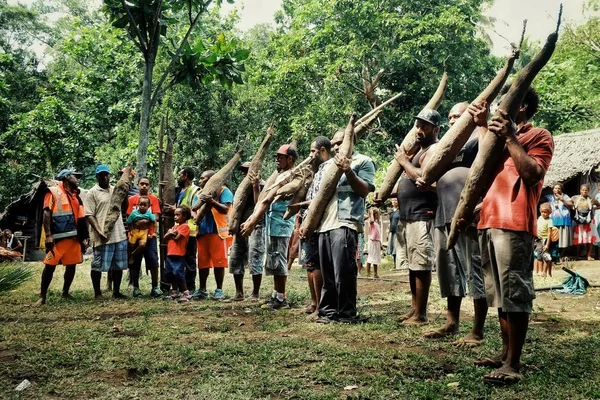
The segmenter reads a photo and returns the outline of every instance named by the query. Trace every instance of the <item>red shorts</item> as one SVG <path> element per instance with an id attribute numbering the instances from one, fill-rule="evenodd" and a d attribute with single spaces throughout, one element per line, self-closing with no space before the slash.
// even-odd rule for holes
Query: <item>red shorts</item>
<path id="1" fill-rule="evenodd" d="M 66 265 L 73 265 L 82 263 L 83 259 L 82 258 L 81 246 L 77 237 L 69 237 L 61 240 L 55 243 L 53 250 L 47 253 L 44 259 L 44 264 L 54 266 L 59 264 Z"/>
<path id="2" fill-rule="evenodd" d="M 197 260 L 199 269 L 210 268 L 216 267 L 217 268 L 223 268 L 228 266 L 227 254 L 230 240 L 221 238 L 217 233 L 212 233 L 208 234 L 197 235 L 197 244 L 198 256 Z"/>

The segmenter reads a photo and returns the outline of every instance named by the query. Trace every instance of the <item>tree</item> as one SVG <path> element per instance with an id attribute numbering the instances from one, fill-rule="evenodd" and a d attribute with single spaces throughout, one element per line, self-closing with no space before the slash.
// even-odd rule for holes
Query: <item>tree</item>
<path id="1" fill-rule="evenodd" d="M 249 50 L 237 49 L 237 42 L 227 41 L 224 34 L 218 35 L 213 46 L 205 46 L 200 40 L 192 47 L 189 40 L 201 17 L 207 10 L 213 0 L 104 0 L 105 8 L 114 26 L 125 30 L 143 57 L 144 67 L 139 131 L 137 165 L 138 173 L 145 175 L 147 170 L 147 156 L 149 141 L 149 129 L 151 113 L 160 97 L 171 87 L 183 81 L 205 83 L 216 80 L 229 87 L 234 83 L 242 83 L 243 61 L 249 56 Z M 174 43 L 178 32 L 168 34 L 168 28 L 176 26 L 177 19 L 187 10 L 188 26 L 179 44 L 168 53 L 169 61 L 157 82 L 153 81 L 154 71 L 160 51 L 161 37 L 167 38 L 167 42 Z M 165 85 L 166 79 L 171 76 L 170 82 Z M 222 0 L 216 0 L 218 6 Z M 226 0 L 232 4 L 234 0 Z"/>

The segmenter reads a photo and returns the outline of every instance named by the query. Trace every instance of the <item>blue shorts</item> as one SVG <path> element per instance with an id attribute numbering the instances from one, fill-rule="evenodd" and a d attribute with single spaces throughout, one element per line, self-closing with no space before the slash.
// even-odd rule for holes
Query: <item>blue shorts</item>
<path id="1" fill-rule="evenodd" d="M 185 256 L 168 255 L 166 259 L 165 268 L 165 272 L 166 282 L 172 283 L 185 282 L 185 273 L 186 269 L 184 259 L 185 261 Z"/>
<path id="2" fill-rule="evenodd" d="M 128 243 L 127 239 L 122 241 L 98 246 L 93 248 L 93 259 L 91 263 L 91 267 L 92 271 L 107 272 L 110 270 L 118 270 L 122 271 L 128 269 Z"/>
<path id="3" fill-rule="evenodd" d="M 138 254 L 135 259 L 133 264 L 129 266 L 131 270 L 141 270 L 141 265 L 142 259 L 145 259 L 145 264 L 146 270 L 151 270 L 159 267 L 157 237 L 148 237 L 145 248 L 143 254 Z"/>

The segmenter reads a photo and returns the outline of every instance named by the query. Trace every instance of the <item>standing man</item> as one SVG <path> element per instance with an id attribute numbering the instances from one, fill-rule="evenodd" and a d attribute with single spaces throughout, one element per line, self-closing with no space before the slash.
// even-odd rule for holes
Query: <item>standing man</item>
<path id="1" fill-rule="evenodd" d="M 141 270 L 141 263 L 143 258 L 145 261 L 146 271 L 150 271 L 152 283 L 152 288 L 149 296 L 156 298 L 161 296 L 162 292 L 159 287 L 159 272 L 158 249 L 158 244 L 156 228 L 156 223 L 152 223 L 148 229 L 148 236 L 145 249 L 142 254 L 138 254 L 134 259 L 134 263 L 129 267 L 133 285 L 133 291 L 132 296 L 137 297 L 141 296 L 141 292 L 139 288 L 139 281 Z M 150 193 L 150 187 L 151 185 L 149 177 L 139 177 L 138 184 L 139 193 L 129 197 L 128 199 L 127 216 L 129 216 L 132 212 L 138 208 L 140 196 L 146 196 L 150 201 L 150 211 L 154 214 L 156 221 L 160 220 L 161 209 L 158 197 Z M 136 228 L 142 228 L 137 226 L 138 222 Z"/>
<path id="2" fill-rule="evenodd" d="M 165 204 L 164 209 L 164 213 L 174 214 L 176 207 L 181 205 L 185 205 L 191 208 L 198 200 L 198 193 L 200 188 L 193 183 L 195 175 L 194 170 L 190 167 L 184 167 L 179 171 L 178 178 L 178 186 L 175 193 L 176 205 Z M 197 235 L 197 227 L 194 219 L 196 214 L 192 211 L 192 216 L 187 222 L 190 229 L 189 239 L 187 243 L 186 251 L 184 259 L 184 263 L 186 268 L 185 276 L 187 289 L 193 294 L 195 290 L 195 282 L 197 266 L 196 262 L 197 248 L 197 242 L 195 239 Z"/>
<path id="3" fill-rule="evenodd" d="M 115 186 L 110 186 L 110 171 L 107 165 L 97 165 L 96 172 L 97 184 L 88 191 L 85 202 L 85 215 L 90 227 L 90 235 L 93 248 L 93 259 L 91 265 L 91 278 L 96 299 L 103 299 L 100 287 L 101 273 L 112 271 L 113 287 L 113 299 L 128 298 L 120 292 L 120 288 L 123 272 L 128 266 L 128 256 L 127 251 L 128 243 L 124 224 L 122 218 L 117 219 L 111 232 L 104 232 L 104 223 L 110 209 L 111 198 Z"/>
<path id="4" fill-rule="evenodd" d="M 392 204 L 392 211 L 389 215 L 389 230 L 388 245 L 386 251 L 387 254 L 393 256 L 395 269 L 400 269 L 396 264 L 397 256 L 397 243 L 396 234 L 398 225 L 400 218 L 400 213 L 398 207 L 398 202 L 397 198 L 392 198 L 391 202 Z"/>
<path id="5" fill-rule="evenodd" d="M 452 220 L 471 167 L 478 150 L 478 134 L 487 130 L 488 111 L 485 104 L 469 107 L 469 103 L 457 103 L 450 111 L 448 117 L 450 128 L 467 109 L 471 112 L 478 127 L 472 133 L 471 137 L 459 152 L 444 174 L 437 182 L 437 193 L 439 201 L 435 221 L 434 243 L 436 258 L 437 273 L 440 287 L 441 297 L 447 299 L 447 319 L 443 327 L 425 332 L 425 338 L 438 338 L 458 334 L 462 299 L 467 295 L 467 286 L 473 299 L 474 311 L 474 320 L 471 332 L 465 337 L 454 343 L 461 347 L 473 347 L 483 343 L 483 329 L 488 310 L 481 268 L 481 255 L 479 249 L 476 224 L 471 225 L 461 232 L 454 248 L 447 250 L 446 245 Z M 422 182 L 417 179 L 417 185 L 422 186 Z"/>
<path id="6" fill-rule="evenodd" d="M 400 318 L 404 325 L 421 325 L 427 323 L 427 306 L 432 272 L 434 265 L 433 232 L 433 223 L 437 206 L 437 194 L 429 188 L 419 189 L 415 182 L 421 177 L 422 167 L 426 159 L 427 153 L 431 146 L 436 143 L 441 117 L 437 111 L 429 109 L 423 109 L 416 117 L 415 127 L 418 143 L 420 148 L 416 155 L 411 159 L 403 151 L 396 155 L 396 161 L 403 167 L 404 171 L 399 181 L 397 197 L 400 211 L 400 224 L 397 233 L 400 245 L 397 251 L 407 260 L 412 301 L 410 310 Z"/>
<path id="7" fill-rule="evenodd" d="M 355 151 L 351 160 L 339 154 L 335 155 L 333 162 L 344 172 L 338 183 L 336 192 L 326 208 L 320 226 L 313 235 L 318 234 L 318 249 L 323 285 L 318 311 L 317 323 L 328 323 L 338 321 L 344 323 L 356 323 L 361 321 L 357 313 L 357 281 L 358 271 L 356 258 L 358 243 L 358 233 L 364 231 L 365 197 L 375 189 L 374 185 L 375 165 L 369 157 Z M 331 141 L 332 151 L 337 152 L 343 140 L 344 130 L 339 130 Z M 321 164 L 323 171 L 326 166 Z"/>
<path id="8" fill-rule="evenodd" d="M 300 244 L 301 249 L 300 254 L 300 261 L 307 272 L 308 283 L 311 295 L 311 305 L 306 309 L 306 313 L 317 316 L 322 292 L 323 281 L 320 267 L 319 254 L 319 245 L 318 234 L 314 234 L 307 240 L 301 239 Z M 323 178 L 323 173 L 326 167 L 333 162 L 331 155 L 331 142 L 326 136 L 319 136 L 311 143 L 310 150 L 315 165 L 319 167 L 307 192 L 305 206 L 308 206 L 313 199 L 320 188 L 320 184 Z M 303 210 L 303 220 L 306 216 L 306 210 Z"/>
<path id="9" fill-rule="evenodd" d="M 243 278 L 246 266 L 248 263 L 253 283 L 253 291 L 248 301 L 258 301 L 260 288 L 262 280 L 263 269 L 265 250 L 265 224 L 263 218 L 256 225 L 249 238 L 245 237 L 239 233 L 234 236 L 228 260 L 229 267 L 229 271 L 233 276 L 236 289 L 236 294 L 233 300 L 238 301 L 244 300 Z M 247 199 L 245 208 L 242 214 L 241 221 L 246 221 L 252 214 L 260 192 L 264 187 L 264 182 L 257 176 L 248 173 L 250 166 L 250 162 L 244 162 L 238 169 L 244 176 L 248 175 L 248 178 L 252 184 L 253 190 L 252 196 Z"/>
<path id="10" fill-rule="evenodd" d="M 200 287 L 193 293 L 193 299 L 204 299 L 208 297 L 207 286 L 207 280 L 211 268 L 213 268 L 217 288 L 212 297 L 216 300 L 222 300 L 224 296 L 222 288 L 225 273 L 225 269 L 228 265 L 227 255 L 231 237 L 229 233 L 229 214 L 233 200 L 233 193 L 224 185 L 220 190 L 218 201 L 208 194 L 199 194 L 199 200 L 207 205 L 209 209 L 204 216 L 198 229 L 197 240 L 198 270 Z M 216 173 L 212 170 L 207 170 L 202 173 L 200 180 L 200 188 L 204 188 L 209 179 Z"/>
<path id="11" fill-rule="evenodd" d="M 83 174 L 67 169 L 62 171 L 55 177 L 59 182 L 57 186 L 50 187 L 44 198 L 43 209 L 43 224 L 45 236 L 45 243 L 46 255 L 44 261 L 44 268 L 42 273 L 40 298 L 33 306 L 46 305 L 47 292 L 57 265 L 62 263 L 65 267 L 62 297 L 72 299 L 69 291 L 76 272 L 76 264 L 83 262 L 82 247 L 87 247 L 87 238 L 84 238 L 85 244 L 78 237 L 78 225 L 84 222 L 84 209 L 83 204 L 78 194 L 79 179 Z"/>
<path id="12" fill-rule="evenodd" d="M 533 244 L 537 229 L 537 208 L 543 185 L 543 179 L 553 156 L 554 144 L 551 134 L 545 129 L 533 127 L 528 121 L 538 110 L 539 98 L 534 89 L 529 87 L 514 122 L 503 109 L 499 109 L 499 115 L 493 117 L 488 128 L 491 133 L 507 138 L 502 161 L 496 171 L 494 178 L 483 200 L 480 219 L 478 224 L 483 270 L 489 307 L 497 307 L 502 334 L 503 348 L 501 354 L 491 359 L 478 360 L 475 364 L 497 367 L 494 371 L 484 376 L 484 380 L 496 383 L 512 383 L 519 380 L 520 358 L 527 334 L 529 315 L 532 311 L 532 302 L 535 297 L 533 285 Z M 465 221 L 460 221 L 464 227 Z"/>
<path id="13" fill-rule="evenodd" d="M 271 309 L 289 308 L 285 295 L 287 277 L 288 273 L 287 256 L 290 239 L 295 223 L 295 218 L 291 218 L 286 221 L 283 217 L 289 203 L 289 199 L 280 199 L 271 203 L 267 216 L 267 257 L 265 265 L 266 275 L 272 275 L 274 279 L 274 288 L 275 294 L 267 304 Z M 276 153 L 276 166 L 279 173 L 289 170 L 293 168 L 298 154 L 294 148 L 287 144 L 281 146 Z"/>

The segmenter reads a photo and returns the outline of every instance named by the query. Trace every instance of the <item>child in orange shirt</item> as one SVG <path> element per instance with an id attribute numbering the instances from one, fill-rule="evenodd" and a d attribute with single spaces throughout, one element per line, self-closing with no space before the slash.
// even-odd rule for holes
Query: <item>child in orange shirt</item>
<path id="1" fill-rule="evenodd" d="M 172 289 L 170 295 L 164 299 L 178 299 L 178 303 L 190 302 L 191 295 L 187 288 L 185 277 L 185 264 L 184 260 L 188 241 L 190 233 L 190 229 L 187 222 L 191 217 L 191 209 L 185 205 L 178 206 L 174 213 L 174 217 L 176 225 L 165 234 L 164 239 L 168 241 L 167 248 L 167 256 L 165 269 L 165 273 L 167 282 L 171 283 Z M 181 294 L 178 293 L 177 288 Z"/>

